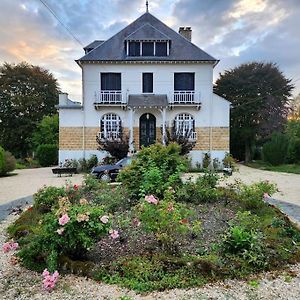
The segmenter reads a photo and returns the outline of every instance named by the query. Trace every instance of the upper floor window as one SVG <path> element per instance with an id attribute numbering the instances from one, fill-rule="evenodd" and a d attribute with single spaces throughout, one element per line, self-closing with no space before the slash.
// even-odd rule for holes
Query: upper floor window
<path id="1" fill-rule="evenodd" d="M 104 91 L 120 91 L 121 89 L 121 73 L 101 73 L 101 90 Z"/>
<path id="2" fill-rule="evenodd" d="M 194 91 L 195 89 L 195 73 L 175 73 L 174 76 L 174 90 L 177 91 Z"/>
<path id="3" fill-rule="evenodd" d="M 169 55 L 169 51 L 170 43 L 167 41 L 127 41 L 126 43 L 127 55 L 132 56 L 167 56 Z"/>
<path id="4" fill-rule="evenodd" d="M 142 78 L 143 76 L 143 93 L 153 93 L 153 73 L 143 73 Z"/>

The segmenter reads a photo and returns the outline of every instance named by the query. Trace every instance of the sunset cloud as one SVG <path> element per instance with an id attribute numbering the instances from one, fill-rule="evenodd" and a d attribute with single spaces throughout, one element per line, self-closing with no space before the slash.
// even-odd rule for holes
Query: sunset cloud
<path id="1" fill-rule="evenodd" d="M 216 0 L 212 1 L 196 0 L 149 0 L 149 11 L 175 30 L 180 26 L 192 26 L 194 43 L 221 61 L 216 68 L 215 77 L 225 69 L 234 67 L 241 63 L 255 60 L 276 62 L 287 77 L 294 79 L 297 86 L 295 93 L 300 92 L 300 80 L 296 81 L 300 76 L 300 61 L 299 56 L 300 42 L 298 29 L 300 25 L 300 0 Z M 79 67 L 74 61 L 84 54 L 82 47 L 51 14 L 40 1 L 26 0 L 1 0 L 0 9 L 0 63 L 5 62 L 16 63 L 23 61 L 47 68 L 57 77 L 62 90 L 69 93 L 72 99 L 81 100 L 81 71 Z M 109 1 L 95 0 L 43 0 L 48 4 L 63 23 L 67 26 L 84 46 L 96 39 L 107 39 L 142 14 L 145 10 L 145 0 L 113 0 Z"/>

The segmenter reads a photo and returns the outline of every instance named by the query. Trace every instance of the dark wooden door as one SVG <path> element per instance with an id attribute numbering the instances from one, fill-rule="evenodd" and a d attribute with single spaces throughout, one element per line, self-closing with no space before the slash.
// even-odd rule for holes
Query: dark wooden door
<path id="1" fill-rule="evenodd" d="M 143 114 L 140 118 L 140 147 L 143 146 L 148 146 L 155 143 L 156 137 L 156 120 L 155 116 L 149 113 L 145 113 L 147 114 Z"/>

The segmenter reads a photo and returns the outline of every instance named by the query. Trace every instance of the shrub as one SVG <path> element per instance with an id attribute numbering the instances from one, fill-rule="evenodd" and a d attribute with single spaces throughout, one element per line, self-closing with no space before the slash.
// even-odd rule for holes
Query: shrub
<path id="1" fill-rule="evenodd" d="M 34 207 L 38 209 L 39 211 L 44 213 L 46 212 L 50 212 L 52 207 L 56 206 L 57 208 L 58 206 L 58 201 L 60 197 L 63 197 L 67 195 L 65 188 L 52 187 L 52 186 L 47 187 L 45 186 L 37 192 L 34 196 Z"/>
<path id="2" fill-rule="evenodd" d="M 168 130 L 166 130 L 166 145 L 168 145 L 171 143 L 176 143 L 180 145 L 180 155 L 185 155 L 187 154 L 195 147 L 196 143 L 195 141 L 191 141 L 190 138 L 193 132 L 191 131 L 193 130 L 187 131 L 186 131 L 184 135 L 179 132 L 181 131 L 176 131 L 174 128 L 171 132 Z"/>
<path id="3" fill-rule="evenodd" d="M 180 201 L 185 202 L 198 204 L 202 202 L 213 202 L 221 198 L 223 194 L 220 190 L 216 188 L 219 179 L 218 175 L 212 172 L 206 172 L 203 176 L 199 176 L 195 183 L 189 181 L 177 187 L 176 192 L 177 199 Z"/>
<path id="4" fill-rule="evenodd" d="M 0 145 L 0 176 L 3 176 L 12 171 L 16 168 L 16 160 L 14 156 L 8 151 L 4 151 L 4 150 Z"/>
<path id="5" fill-rule="evenodd" d="M 94 167 L 98 165 L 98 157 L 96 155 L 92 155 L 88 160 L 87 162 L 87 166 L 88 170 L 90 170 Z"/>
<path id="6" fill-rule="evenodd" d="M 224 167 L 227 168 L 231 168 L 233 171 L 236 170 L 236 163 L 234 159 L 230 153 L 226 153 L 224 159 L 222 161 Z"/>
<path id="7" fill-rule="evenodd" d="M 57 163 L 58 157 L 58 150 L 57 145 L 51 144 L 43 144 L 39 146 L 38 145 L 36 156 L 41 166 L 45 167 L 58 164 Z"/>
<path id="8" fill-rule="evenodd" d="M 211 157 L 210 153 L 205 153 L 203 158 L 202 161 L 202 168 L 206 169 L 210 166 L 211 162 Z"/>
<path id="9" fill-rule="evenodd" d="M 15 170 L 16 166 L 16 160 L 14 156 L 8 151 L 5 151 L 4 156 L 5 164 L 3 170 L 4 170 L 4 174 L 8 173 L 14 170 Z"/>
<path id="10" fill-rule="evenodd" d="M 98 136 L 97 135 L 96 140 L 99 145 L 98 150 L 102 151 L 106 151 L 112 156 L 116 158 L 119 160 L 127 156 L 129 149 L 129 138 L 120 134 L 120 137 L 116 139 L 102 139 Z"/>
<path id="11" fill-rule="evenodd" d="M 180 183 L 181 183 L 180 175 L 182 171 L 186 170 L 187 160 L 180 155 L 180 146 L 177 144 L 169 144 L 167 147 L 160 144 L 156 144 L 143 149 L 137 154 L 137 158 L 133 160 L 131 165 L 123 169 L 119 174 L 118 178 L 128 190 L 131 196 L 136 198 L 142 196 L 146 193 L 155 189 L 154 194 L 158 197 L 162 197 L 165 190 L 170 186 L 174 187 Z M 153 181 L 159 178 L 159 181 L 155 182 Z M 146 173 L 150 170 L 150 174 Z"/>
<path id="12" fill-rule="evenodd" d="M 289 139 L 289 141 L 287 151 L 287 161 L 290 163 L 299 163 L 300 161 L 300 137 L 293 137 Z"/>
<path id="13" fill-rule="evenodd" d="M 176 203 L 171 195 L 170 196 L 171 191 L 169 191 L 165 197 L 170 199 L 160 201 L 152 195 L 146 196 L 144 201 L 136 207 L 137 213 L 137 218 L 140 220 L 142 228 L 147 232 L 154 233 L 157 239 L 161 245 L 163 250 L 167 252 L 173 253 L 177 252 L 177 247 L 176 238 L 177 234 L 187 232 L 189 228 L 189 222 L 187 218 L 191 215 L 191 211 L 186 208 L 183 204 Z"/>
<path id="14" fill-rule="evenodd" d="M 264 161 L 268 162 L 273 165 L 279 165 L 285 163 L 287 155 L 288 140 L 286 136 L 284 134 L 280 133 L 273 133 L 271 140 L 265 144 L 264 143 L 263 150 L 263 157 Z"/>
<path id="15" fill-rule="evenodd" d="M 239 189 L 240 189 L 239 197 L 243 202 L 247 210 L 250 210 L 255 212 L 259 212 L 259 211 L 265 204 L 263 200 L 265 194 L 271 195 L 276 192 L 276 185 L 272 184 L 267 181 L 262 181 L 262 182 L 251 184 L 253 185 L 240 185 Z"/>
<path id="16" fill-rule="evenodd" d="M 62 255 L 76 259 L 82 259 L 90 247 L 92 247 L 97 240 L 109 232 L 110 226 L 110 221 L 103 223 L 100 218 L 106 215 L 102 207 L 94 207 L 87 205 L 72 205 L 68 198 L 65 198 L 60 201 L 59 209 L 50 213 L 46 214 L 42 222 L 39 234 L 34 237 L 27 245 L 23 247 L 19 253 L 23 263 L 28 266 L 34 265 L 37 257 L 47 265 L 48 270 L 52 272 L 57 269 L 59 259 Z"/>
<path id="17" fill-rule="evenodd" d="M 0 146 L 0 175 L 2 175 L 4 167 L 5 161 L 5 156 L 4 158 L 5 153 L 4 149 Z"/>

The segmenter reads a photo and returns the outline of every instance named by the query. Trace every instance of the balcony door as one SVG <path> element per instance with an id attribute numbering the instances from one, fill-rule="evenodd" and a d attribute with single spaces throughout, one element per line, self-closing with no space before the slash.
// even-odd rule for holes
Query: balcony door
<path id="1" fill-rule="evenodd" d="M 122 98 L 121 89 L 121 73 L 101 73 L 101 77 L 100 81 L 101 85 L 100 90 L 101 88 L 101 102 L 108 104 L 112 103 L 117 103 L 121 102 Z"/>
<path id="2" fill-rule="evenodd" d="M 156 137 L 156 120 L 155 116 L 149 113 L 145 113 L 147 114 L 143 114 L 140 118 L 140 147 L 144 146 L 146 147 L 150 145 L 155 143 Z"/>

